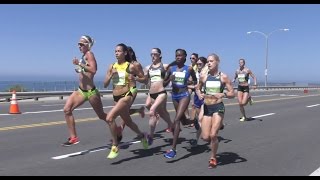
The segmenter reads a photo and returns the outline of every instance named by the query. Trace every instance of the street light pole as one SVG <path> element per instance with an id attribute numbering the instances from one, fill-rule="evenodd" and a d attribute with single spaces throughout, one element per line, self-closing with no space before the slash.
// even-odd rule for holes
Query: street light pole
<path id="1" fill-rule="evenodd" d="M 267 87 L 268 80 L 267 76 L 268 78 L 268 37 L 270 36 L 266 36 L 266 53 L 265 68 L 265 87 Z"/>
<path id="2" fill-rule="evenodd" d="M 266 40 L 266 55 L 265 59 L 266 57 L 265 62 L 265 87 L 267 87 L 268 81 L 268 77 L 267 79 L 268 75 L 268 44 L 269 38 L 271 34 L 277 31 L 289 31 L 289 29 L 277 29 L 273 31 L 268 34 L 262 33 L 264 32 L 256 31 L 251 31 L 247 32 L 247 34 L 256 33 L 260 34 L 264 36 Z"/>

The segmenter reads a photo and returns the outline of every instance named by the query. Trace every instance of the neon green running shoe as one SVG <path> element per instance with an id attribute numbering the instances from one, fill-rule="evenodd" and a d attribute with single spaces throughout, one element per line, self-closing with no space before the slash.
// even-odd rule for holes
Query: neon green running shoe
<path id="1" fill-rule="evenodd" d="M 119 148 L 117 146 L 113 145 L 109 154 L 107 157 L 109 159 L 113 159 L 117 157 L 119 153 Z"/>
<path id="2" fill-rule="evenodd" d="M 147 137 L 148 137 L 147 133 L 143 133 L 143 139 L 142 137 L 141 142 L 142 144 L 144 149 L 148 149 L 148 145 L 149 147 Z"/>

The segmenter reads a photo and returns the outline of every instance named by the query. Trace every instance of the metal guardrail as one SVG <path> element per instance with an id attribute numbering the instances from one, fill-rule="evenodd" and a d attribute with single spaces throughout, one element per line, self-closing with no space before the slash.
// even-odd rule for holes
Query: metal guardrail
<path id="1" fill-rule="evenodd" d="M 40 97 L 54 97 L 58 95 L 59 99 L 63 99 L 63 96 L 70 96 L 73 91 L 48 91 L 46 92 L 16 92 L 18 98 L 23 99 L 33 99 L 37 101 Z M 320 89 L 320 85 L 319 87 L 305 86 L 270 86 L 266 87 L 257 87 L 256 90 L 282 90 L 280 89 L 287 90 L 295 90 L 302 89 L 306 90 L 313 89 Z M 10 92 L 0 92 L 0 102 L 2 98 L 6 100 L 4 101 L 10 102 L 10 98 L 12 97 L 12 93 Z M 112 94 L 112 90 L 99 90 L 99 91 L 102 96 L 108 94 Z M 148 93 L 150 89 L 138 89 L 138 93 Z M 166 88 L 167 91 L 171 91 L 171 88 Z M 235 91 L 238 87 L 234 87 Z"/>

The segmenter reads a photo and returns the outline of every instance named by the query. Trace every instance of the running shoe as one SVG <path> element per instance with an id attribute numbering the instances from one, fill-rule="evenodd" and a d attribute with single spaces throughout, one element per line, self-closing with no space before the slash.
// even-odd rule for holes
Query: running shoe
<path id="1" fill-rule="evenodd" d="M 172 132 L 172 130 L 169 126 L 165 131 L 168 133 Z"/>
<path id="2" fill-rule="evenodd" d="M 191 141 L 190 139 L 190 144 L 192 148 L 197 146 L 198 145 L 198 141 L 196 139 L 192 139 Z"/>
<path id="3" fill-rule="evenodd" d="M 241 122 L 246 121 L 246 118 L 245 117 L 241 117 L 240 120 Z"/>
<path id="4" fill-rule="evenodd" d="M 142 136 L 141 142 L 142 144 L 144 149 L 148 149 L 148 145 L 149 147 L 148 142 L 148 137 L 147 139 L 148 135 L 147 133 L 143 133 L 143 138 Z"/>
<path id="5" fill-rule="evenodd" d="M 170 159 L 175 157 L 176 155 L 176 151 L 172 149 L 168 150 L 164 155 L 164 157 Z"/>
<path id="6" fill-rule="evenodd" d="M 216 167 L 217 165 L 217 160 L 215 158 L 211 158 L 209 161 L 209 165 L 208 168 L 211 169 Z"/>
<path id="7" fill-rule="evenodd" d="M 68 140 L 64 143 L 60 145 L 65 146 L 66 146 L 66 147 L 77 144 L 80 142 L 78 137 L 73 137 L 71 138 L 72 137 L 68 138 Z"/>
<path id="8" fill-rule="evenodd" d="M 109 159 L 113 159 L 117 157 L 119 153 L 119 148 L 117 146 L 113 145 L 111 148 L 109 155 L 106 157 Z"/>

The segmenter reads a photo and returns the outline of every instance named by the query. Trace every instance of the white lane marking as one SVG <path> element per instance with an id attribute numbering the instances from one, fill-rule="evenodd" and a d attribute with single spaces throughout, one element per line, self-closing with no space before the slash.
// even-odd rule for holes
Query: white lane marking
<path id="1" fill-rule="evenodd" d="M 86 150 L 73 153 L 63 155 L 52 157 L 51 158 L 51 159 L 58 160 L 67 158 L 77 156 L 86 154 L 90 153 L 97 152 L 109 149 L 112 147 L 109 145 L 107 146 L 105 146 L 89 150 Z M 140 140 L 138 141 L 134 141 L 123 143 L 119 145 L 120 149 L 122 146 L 126 146 L 131 144 L 135 144 L 141 142 Z"/>
<path id="2" fill-rule="evenodd" d="M 290 95 L 284 94 L 280 94 L 280 96 L 284 96 L 295 97 L 300 95 Z"/>
<path id="3" fill-rule="evenodd" d="M 310 176 L 320 176 L 320 166 L 319 168 L 309 175 Z"/>
<path id="4" fill-rule="evenodd" d="M 274 113 L 268 113 L 270 114 L 266 114 L 252 117 L 253 118 L 258 118 L 268 116 L 276 114 Z"/>
<path id="5" fill-rule="evenodd" d="M 0 114 L 0 116 L 8 116 L 13 114 Z"/>
<path id="6" fill-rule="evenodd" d="M 306 106 L 307 108 L 311 107 L 315 107 L 320 105 L 320 104 L 316 104 L 314 105 Z"/>

